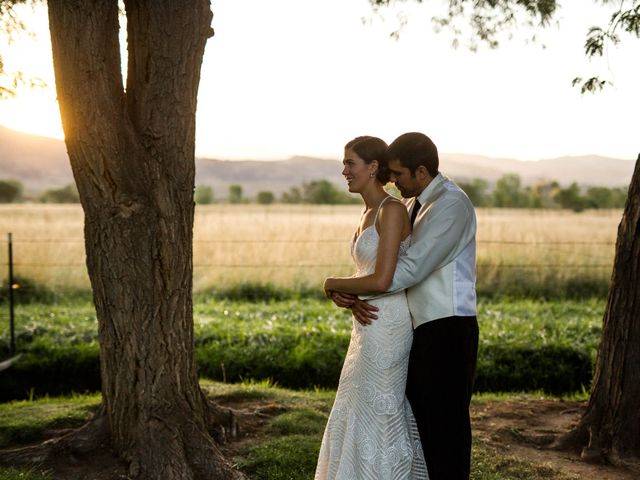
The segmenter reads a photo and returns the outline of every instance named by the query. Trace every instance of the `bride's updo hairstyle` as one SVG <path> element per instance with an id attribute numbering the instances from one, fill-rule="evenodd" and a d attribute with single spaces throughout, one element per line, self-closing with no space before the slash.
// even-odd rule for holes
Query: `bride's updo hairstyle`
<path id="1" fill-rule="evenodd" d="M 388 147 L 386 143 L 381 138 L 370 136 L 359 136 L 347 143 L 344 148 L 349 149 L 356 153 L 360 158 L 364 160 L 366 164 L 371 164 L 374 160 L 378 160 L 378 168 L 376 176 L 377 180 L 383 185 L 387 184 L 390 179 L 390 173 L 388 169 L 388 161 L 386 152 Z"/>

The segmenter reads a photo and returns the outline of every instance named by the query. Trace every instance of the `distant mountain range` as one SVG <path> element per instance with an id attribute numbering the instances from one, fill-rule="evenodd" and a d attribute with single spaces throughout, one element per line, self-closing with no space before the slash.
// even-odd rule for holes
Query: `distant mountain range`
<path id="1" fill-rule="evenodd" d="M 441 170 L 447 175 L 457 180 L 463 181 L 481 177 L 491 184 L 507 173 L 517 173 L 525 185 L 548 180 L 557 180 L 562 186 L 574 182 L 586 186 L 627 187 L 633 173 L 634 161 L 610 158 L 592 155 L 528 161 L 522 161 L 465 154 L 452 154 L 442 153 L 441 158 Z M 205 158 L 196 158 L 196 184 L 213 186 L 216 198 L 226 198 L 229 184 L 241 184 L 245 196 L 252 197 L 261 190 L 268 190 L 278 195 L 294 186 L 314 180 L 326 179 L 338 185 L 345 185 L 341 173 L 342 166 L 339 160 L 298 156 L 278 161 L 229 161 Z M 0 127 L 0 179 L 16 179 L 23 183 L 27 192 L 37 193 L 50 188 L 63 186 L 73 181 L 64 141 L 26 134 Z"/>

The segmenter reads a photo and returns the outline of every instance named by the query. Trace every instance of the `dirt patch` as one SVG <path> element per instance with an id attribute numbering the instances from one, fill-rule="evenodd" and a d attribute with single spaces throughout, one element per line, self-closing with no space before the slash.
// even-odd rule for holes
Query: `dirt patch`
<path id="1" fill-rule="evenodd" d="M 53 472 L 53 477 L 57 480 L 128 480 L 131 478 L 127 475 L 128 469 L 126 463 L 121 460 L 108 448 L 104 450 L 93 452 L 89 455 L 78 456 L 66 455 L 60 459 L 49 462 L 40 468 Z"/>
<path id="2" fill-rule="evenodd" d="M 273 402 L 255 401 L 242 401 L 241 403 L 235 402 L 231 403 L 227 402 L 220 402 L 220 405 L 233 409 L 238 420 L 238 429 L 235 439 L 219 446 L 226 458 L 230 458 L 238 454 L 243 448 L 247 444 L 254 442 L 257 436 L 259 436 L 264 427 L 276 416 L 287 411 L 283 407 Z"/>
<path id="3" fill-rule="evenodd" d="M 472 418 L 473 432 L 476 439 L 502 452 L 523 460 L 527 460 L 546 465 L 582 480 L 638 480 L 640 476 L 640 465 L 625 468 L 609 465 L 591 464 L 581 460 L 579 454 L 556 451 L 549 448 L 549 444 L 559 435 L 566 432 L 578 422 L 586 406 L 586 402 L 575 402 L 555 400 L 529 400 L 525 401 L 491 401 L 475 403 L 472 408 Z"/>

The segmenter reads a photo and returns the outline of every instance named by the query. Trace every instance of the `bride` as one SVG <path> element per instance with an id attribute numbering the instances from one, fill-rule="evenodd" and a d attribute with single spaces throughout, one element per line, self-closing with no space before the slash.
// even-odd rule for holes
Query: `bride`
<path id="1" fill-rule="evenodd" d="M 371 300 L 371 304 L 379 308 L 378 317 L 371 325 L 363 326 L 354 319 L 350 344 L 345 359 L 335 400 L 323 437 L 315 476 L 315 480 L 395 479 L 420 480 L 428 477 L 415 420 L 405 393 L 408 362 L 413 336 L 413 330 L 405 293 L 401 292 Z M 384 293 L 391 284 L 398 256 L 404 254 L 409 246 L 411 227 L 405 206 L 382 188 L 390 180 L 385 155 L 387 144 L 377 137 L 363 136 L 350 141 L 345 147 L 342 173 L 348 184 L 349 192 L 360 193 L 366 206 L 351 243 L 351 253 L 357 268 L 356 276 L 349 278 L 327 278 L 323 287 L 329 297 L 336 292 L 367 293 Z"/>

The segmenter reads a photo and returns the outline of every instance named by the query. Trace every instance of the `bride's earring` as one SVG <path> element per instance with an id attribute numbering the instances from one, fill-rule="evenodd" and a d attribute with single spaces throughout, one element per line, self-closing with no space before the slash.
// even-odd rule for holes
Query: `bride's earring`
<path id="1" fill-rule="evenodd" d="M 374 173 L 376 172 L 371 172 L 369 175 L 370 178 L 374 178 L 376 174 Z"/>

